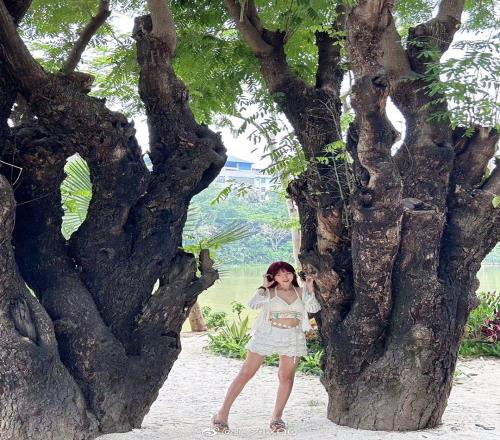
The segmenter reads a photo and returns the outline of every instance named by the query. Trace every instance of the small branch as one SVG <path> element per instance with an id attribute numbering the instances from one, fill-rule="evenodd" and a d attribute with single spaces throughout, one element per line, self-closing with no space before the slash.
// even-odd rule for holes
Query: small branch
<path id="1" fill-rule="evenodd" d="M 61 70 L 62 73 L 67 74 L 73 72 L 80 61 L 83 53 L 89 42 L 103 24 L 104 24 L 111 13 L 110 8 L 110 0 L 101 0 L 99 6 L 98 13 L 87 24 L 81 33 L 78 39 L 75 43 L 70 53 Z"/>
<path id="2" fill-rule="evenodd" d="M 152 25 L 152 29 L 151 34 L 165 43 L 169 49 L 170 56 L 174 56 L 176 47 L 176 28 L 170 8 L 166 0 L 147 0 L 149 10 L 151 15 Z"/>
<path id="3" fill-rule="evenodd" d="M 273 47 L 264 40 L 263 35 L 264 30 L 262 26 L 255 6 L 252 0 L 247 0 L 247 6 L 243 13 L 239 2 L 234 0 L 225 0 L 224 2 L 228 11 L 235 22 L 236 25 L 252 51 L 256 56 L 268 55 L 273 51 Z"/>
<path id="4" fill-rule="evenodd" d="M 210 256 L 208 249 L 201 249 L 199 256 L 199 269 L 201 273 L 200 281 L 202 289 L 204 290 L 210 287 L 219 277 L 218 271 L 213 267 L 214 263 Z M 200 292 L 194 292 L 197 296 Z"/>

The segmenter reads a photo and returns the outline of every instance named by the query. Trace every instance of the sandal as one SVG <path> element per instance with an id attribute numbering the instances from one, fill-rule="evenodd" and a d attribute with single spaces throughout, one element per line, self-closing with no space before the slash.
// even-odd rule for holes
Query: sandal
<path id="1" fill-rule="evenodd" d="M 270 425 L 270 429 L 274 432 L 284 432 L 286 429 L 286 425 L 284 421 L 280 418 L 279 418 L 271 421 Z"/>
<path id="2" fill-rule="evenodd" d="M 216 419 L 216 414 L 214 414 L 211 420 L 213 429 L 217 432 L 227 433 L 231 432 L 230 431 L 228 424 L 226 422 L 218 421 Z"/>

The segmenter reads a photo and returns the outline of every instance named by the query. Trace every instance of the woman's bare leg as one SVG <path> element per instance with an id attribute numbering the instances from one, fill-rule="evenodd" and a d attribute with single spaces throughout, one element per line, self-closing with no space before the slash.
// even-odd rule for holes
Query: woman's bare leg
<path id="1" fill-rule="evenodd" d="M 248 350 L 246 358 L 239 372 L 232 382 L 228 389 L 222 406 L 217 413 L 216 416 L 217 421 L 228 422 L 229 411 L 233 403 L 248 381 L 255 375 L 262 363 L 265 356 L 256 353 Z"/>
<path id="2" fill-rule="evenodd" d="M 295 357 L 283 355 L 280 355 L 278 377 L 279 375 L 279 385 L 274 410 L 272 416 L 272 420 L 277 419 L 282 417 L 284 408 L 292 390 L 296 368 L 298 364 L 299 357 L 295 356 Z"/>

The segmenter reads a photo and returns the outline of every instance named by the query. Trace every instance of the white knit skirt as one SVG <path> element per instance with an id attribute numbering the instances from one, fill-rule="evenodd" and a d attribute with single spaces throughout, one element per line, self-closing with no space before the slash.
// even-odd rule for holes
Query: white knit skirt
<path id="1" fill-rule="evenodd" d="M 276 353 L 281 355 L 294 356 L 303 356 L 308 354 L 305 335 L 300 325 L 293 328 L 282 328 L 271 325 L 269 321 L 266 324 L 256 329 L 254 334 L 245 346 L 245 348 L 258 354 L 267 356 Z"/>

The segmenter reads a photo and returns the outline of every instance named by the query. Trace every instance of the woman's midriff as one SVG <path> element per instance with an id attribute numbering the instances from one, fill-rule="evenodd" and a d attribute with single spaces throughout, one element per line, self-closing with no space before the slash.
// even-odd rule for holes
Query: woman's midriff
<path id="1" fill-rule="evenodd" d="M 292 327 L 296 327 L 300 324 L 300 320 L 296 318 L 270 318 L 269 320 L 271 321 L 271 325 L 278 327 L 285 328 Z"/>

